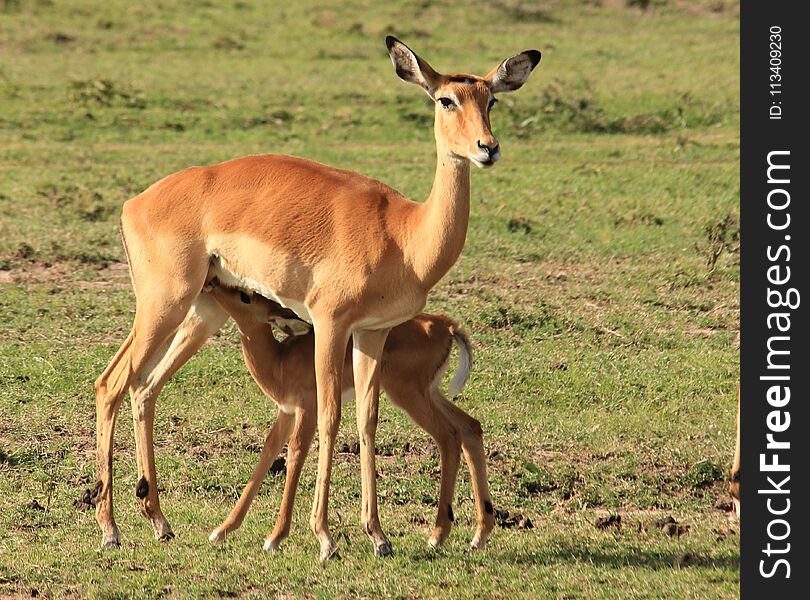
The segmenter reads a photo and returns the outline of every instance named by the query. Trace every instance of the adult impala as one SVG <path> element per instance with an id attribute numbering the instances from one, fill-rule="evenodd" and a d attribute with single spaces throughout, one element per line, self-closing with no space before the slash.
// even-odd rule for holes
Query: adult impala
<path id="1" fill-rule="evenodd" d="M 499 146 L 491 131 L 489 115 L 497 93 L 519 89 L 542 57 L 533 49 L 504 60 L 485 77 L 440 74 L 401 42 L 390 36 L 385 42 L 399 78 L 422 87 L 435 102 L 436 173 L 429 199 L 421 204 L 409 201 L 394 189 L 360 174 L 285 155 L 249 156 L 207 167 L 192 167 L 159 181 L 123 205 L 121 228 L 137 302 L 132 331 L 96 383 L 97 449 L 96 518 L 102 530 L 102 547 L 118 547 L 119 535 L 112 511 L 112 460 L 113 430 L 121 400 L 128 387 L 132 395 L 139 480 L 135 491 L 158 539 L 174 537 L 160 509 L 154 461 L 153 430 L 156 397 L 178 357 L 170 351 L 191 321 L 214 322 L 217 314 L 201 293 L 209 268 L 223 284 L 252 290 L 289 308 L 314 326 L 319 440 L 318 471 L 310 524 L 320 543 L 320 557 L 325 560 L 335 551 L 326 516 L 334 444 L 339 425 L 342 372 L 346 344 L 352 335 L 362 486 L 361 525 L 372 541 L 377 555 L 390 555 L 391 549 L 378 518 L 374 448 L 379 384 L 379 361 L 388 330 L 416 315 L 425 305 L 427 293 L 454 264 L 464 245 L 469 215 L 469 162 L 488 168 L 500 158 Z"/>

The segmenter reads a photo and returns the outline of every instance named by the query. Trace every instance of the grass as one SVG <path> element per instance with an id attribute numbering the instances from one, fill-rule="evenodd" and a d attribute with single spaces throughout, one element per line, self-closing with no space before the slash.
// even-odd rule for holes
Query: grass
<path id="1" fill-rule="evenodd" d="M 0 13 L 0 595 L 115 597 L 199 596 L 358 597 L 725 598 L 739 595 L 738 527 L 714 502 L 725 497 L 725 477 L 733 443 L 739 328 L 739 11 L 737 2 L 559 0 L 542 4 L 513 0 L 445 5 L 423 0 L 324 6 L 306 1 L 277 8 L 258 2 L 153 3 L 1 0 Z M 472 173 L 472 213 L 467 245 L 458 263 L 432 293 L 427 308 L 464 322 L 475 345 L 475 370 L 458 404 L 483 422 L 495 508 L 530 520 L 534 528 L 498 527 L 484 553 L 468 551 L 474 516 L 468 475 L 460 474 L 455 529 L 445 550 L 429 551 L 426 544 L 438 492 L 438 460 L 429 439 L 383 399 L 379 434 L 381 515 L 397 556 L 377 561 L 359 526 L 359 464 L 354 454 L 337 454 L 330 515 L 343 558 L 321 566 L 306 522 L 314 485 L 314 460 L 305 469 L 292 534 L 280 554 L 260 551 L 280 500 L 282 479 L 268 479 L 242 529 L 222 547 L 209 545 L 206 533 L 226 515 L 251 470 L 276 409 L 254 386 L 242 364 L 234 328 L 229 324 L 166 386 L 157 408 L 157 463 L 165 512 L 179 537 L 167 545 L 155 542 L 136 505 L 133 436 L 124 410 L 116 437 L 116 510 L 124 542 L 120 551 L 101 552 L 93 513 L 72 506 L 94 479 L 94 407 L 92 384 L 127 333 L 135 307 L 116 226 L 121 203 L 164 175 L 187 166 L 258 152 L 286 152 L 353 169 L 383 180 L 416 200 L 428 196 L 434 165 L 430 109 L 422 93 L 397 81 L 381 39 L 392 32 L 441 69 L 484 73 L 508 55 L 537 46 L 544 59 L 524 89 L 501 98 L 492 118 L 505 157 L 495 170 Z M 671 538 L 649 523 L 669 514 L 689 530 Z M 339 445 L 355 441 L 353 405 L 346 406 Z M 604 514 L 620 514 L 622 527 L 594 527 Z"/>

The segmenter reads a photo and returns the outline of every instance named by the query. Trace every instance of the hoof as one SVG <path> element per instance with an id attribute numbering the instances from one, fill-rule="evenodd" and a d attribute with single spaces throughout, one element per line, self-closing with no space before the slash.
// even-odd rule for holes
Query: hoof
<path id="1" fill-rule="evenodd" d="M 263 545 L 263 550 L 267 551 L 271 551 L 273 552 L 278 551 L 280 547 L 281 541 L 273 538 L 268 537 L 265 541 Z"/>
<path id="2" fill-rule="evenodd" d="M 320 556 L 320 561 L 324 562 L 331 559 L 336 559 L 340 557 L 337 553 L 337 546 L 331 540 L 327 543 L 322 543 L 321 547 Z"/>
<path id="3" fill-rule="evenodd" d="M 208 538 L 211 543 L 217 543 L 224 542 L 228 533 L 224 529 L 216 528 L 210 534 Z"/>
<path id="4" fill-rule="evenodd" d="M 158 519 L 152 520 L 153 533 L 156 540 L 163 541 L 173 540 L 175 536 L 169 523 L 163 517 Z"/>
<path id="5" fill-rule="evenodd" d="M 117 536 L 115 537 L 106 538 L 102 539 L 101 546 L 100 544 L 101 549 L 106 550 L 119 549 L 121 546 L 120 542 Z"/>
<path id="6" fill-rule="evenodd" d="M 389 541 L 385 540 L 384 542 L 375 547 L 375 557 L 384 557 L 393 556 L 393 550 L 391 545 Z"/>
<path id="7" fill-rule="evenodd" d="M 450 531 L 449 528 L 444 528 L 437 527 L 433 529 L 428 540 L 428 544 L 430 548 L 434 549 L 438 548 L 443 545 L 449 536 Z"/>
<path id="8" fill-rule="evenodd" d="M 478 528 L 473 538 L 470 543 L 470 547 L 475 550 L 483 550 L 487 544 L 492 532 L 492 526 L 486 526 Z"/>
<path id="9" fill-rule="evenodd" d="M 483 550 L 486 545 L 486 539 L 482 539 L 477 535 L 470 541 L 470 547 L 474 550 Z"/>

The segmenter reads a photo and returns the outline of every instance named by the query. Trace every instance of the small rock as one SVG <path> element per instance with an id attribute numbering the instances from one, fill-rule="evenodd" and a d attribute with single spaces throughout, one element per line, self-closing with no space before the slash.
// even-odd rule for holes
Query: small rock
<path id="1" fill-rule="evenodd" d="M 500 527 L 506 529 L 514 528 L 518 530 L 527 530 L 535 528 L 532 521 L 527 517 L 522 514 L 516 514 L 512 515 L 507 511 L 495 509 L 494 513 L 496 524 Z"/>
<path id="2" fill-rule="evenodd" d="M 676 520 L 671 516 L 667 516 L 665 517 L 654 521 L 653 525 L 658 529 L 662 529 L 668 525 L 673 524 L 677 524 Z"/>
<path id="3" fill-rule="evenodd" d="M 515 517 L 510 517 L 509 511 L 499 510 L 501 509 L 495 509 L 495 520 L 497 525 L 503 528 L 510 528 L 515 526 L 516 522 Z"/>
<path id="4" fill-rule="evenodd" d="M 90 509 L 95 508 L 95 501 L 93 497 L 92 493 L 90 489 L 85 489 L 81 496 L 76 500 L 72 503 L 73 507 L 77 509 L 82 511 Z"/>
<path id="5" fill-rule="evenodd" d="M 615 515 L 611 514 L 606 516 L 597 518 L 594 524 L 597 529 L 601 530 L 605 530 L 611 527 L 615 527 L 617 529 L 621 530 L 621 516 L 617 514 Z"/>
<path id="6" fill-rule="evenodd" d="M 521 486 L 522 490 L 529 496 L 536 495 L 547 488 L 542 484 L 538 481 L 524 481 Z"/>
<path id="7" fill-rule="evenodd" d="M 653 529 L 658 529 L 666 535 L 670 537 L 679 537 L 689 532 L 690 526 L 688 525 L 680 524 L 670 515 L 659 519 L 657 519 L 642 529 L 644 530 Z"/>
<path id="8" fill-rule="evenodd" d="M 716 541 L 721 542 L 728 538 L 736 536 L 736 530 L 729 528 L 722 528 L 720 529 L 713 530 L 714 533 L 717 534 Z"/>
<path id="9" fill-rule="evenodd" d="M 685 534 L 689 532 L 690 527 L 687 525 L 678 524 L 677 522 L 669 522 L 661 527 L 661 531 L 666 535 L 670 537 L 680 537 Z"/>
<path id="10" fill-rule="evenodd" d="M 52 32 L 45 35 L 45 38 L 57 44 L 68 44 L 75 41 L 75 37 L 65 33 L 56 31 L 58 32 Z"/>
<path id="11" fill-rule="evenodd" d="M 714 503 L 714 508 L 721 511 L 726 512 L 730 512 L 733 510 L 733 506 L 731 500 L 727 498 L 721 497 Z"/>
<path id="12" fill-rule="evenodd" d="M 75 475 L 70 477 L 66 478 L 66 483 L 69 485 L 79 487 L 77 486 L 86 485 L 90 483 L 90 475 Z"/>
<path id="13" fill-rule="evenodd" d="M 694 556 L 689 553 L 684 553 L 678 556 L 676 560 L 676 564 L 681 567 L 688 566 L 694 563 Z"/>
<path id="14" fill-rule="evenodd" d="M 286 460 L 283 456 L 277 458 L 272 464 L 270 468 L 270 473 L 274 476 L 279 474 L 286 473 Z"/>
<path id="15" fill-rule="evenodd" d="M 38 503 L 37 499 L 33 499 L 32 501 L 28 503 L 25 507 L 30 510 L 43 511 L 46 509 Z"/>

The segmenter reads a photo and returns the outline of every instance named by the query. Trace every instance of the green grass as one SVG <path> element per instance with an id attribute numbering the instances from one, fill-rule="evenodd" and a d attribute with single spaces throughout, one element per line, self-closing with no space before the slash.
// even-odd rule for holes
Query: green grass
<path id="1" fill-rule="evenodd" d="M 724 480 L 733 443 L 739 320 L 739 10 L 737 2 L 653 1 L 645 11 L 625 1 L 488 1 L 441 5 L 429 0 L 323 6 L 313 2 L 288 3 L 283 9 L 253 1 L 159 3 L 0 0 L 0 594 L 105 597 L 207 596 L 352 597 L 713 598 L 739 595 L 739 527 L 713 504 L 726 493 Z M 329 508 L 342 558 L 321 566 L 307 520 L 314 484 L 314 454 L 304 472 L 292 534 L 281 553 L 265 554 L 260 546 L 275 517 L 283 481 L 273 477 L 263 488 L 242 529 L 222 547 L 209 545 L 206 534 L 226 515 L 249 474 L 276 408 L 254 386 L 242 364 L 234 327 L 229 324 L 168 384 L 159 401 L 155 438 L 163 508 L 179 537 L 167 545 L 156 542 L 136 506 L 133 440 L 127 409 L 123 409 L 116 437 L 116 510 L 124 544 L 120 551 L 101 552 L 94 516 L 71 505 L 94 480 L 94 406 L 92 385 L 130 328 L 134 304 L 116 227 L 121 204 L 159 178 L 180 168 L 258 152 L 285 152 L 360 171 L 421 200 L 428 195 L 435 163 L 430 109 L 422 92 L 397 80 L 381 40 L 392 32 L 442 70 L 482 72 L 524 48 L 541 48 L 544 59 L 523 90 L 503 97 L 492 115 L 504 158 L 494 170 L 472 173 L 472 219 L 463 257 L 429 297 L 428 311 L 447 313 L 466 325 L 476 350 L 474 373 L 458 404 L 483 422 L 495 508 L 531 518 L 534 529 L 497 528 L 485 553 L 466 549 L 475 522 L 468 475 L 460 474 L 455 529 L 446 548 L 432 553 L 426 545 L 438 493 L 438 458 L 428 437 L 383 399 L 378 443 L 393 455 L 378 457 L 381 516 L 397 556 L 377 561 L 359 526 L 358 457 L 338 454 Z M 668 514 L 690 527 L 686 535 L 671 539 L 647 523 Z M 595 519 L 609 512 L 622 515 L 622 529 L 597 530 Z M 349 404 L 338 445 L 357 439 Z"/>

